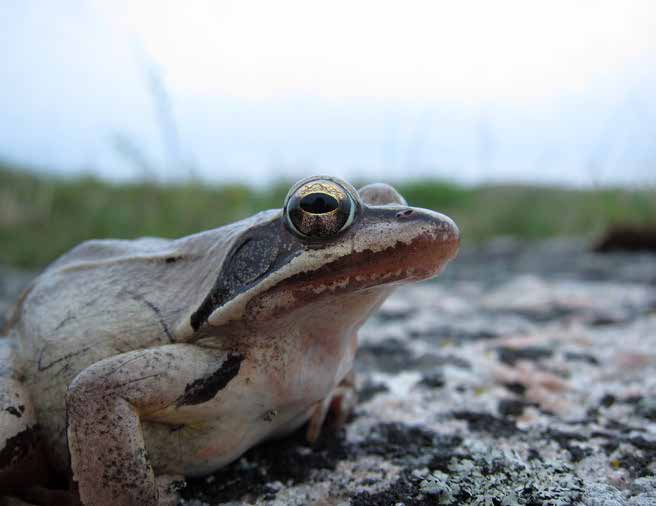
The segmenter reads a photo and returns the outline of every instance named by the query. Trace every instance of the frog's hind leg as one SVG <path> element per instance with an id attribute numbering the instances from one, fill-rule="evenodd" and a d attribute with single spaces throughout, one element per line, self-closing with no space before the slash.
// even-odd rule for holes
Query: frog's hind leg
<path id="1" fill-rule="evenodd" d="M 22 382 L 19 374 L 14 365 L 14 356 L 11 341 L 5 337 L 0 337 L 0 496 L 10 490 L 18 489 L 39 484 L 45 484 L 48 478 L 47 465 L 39 443 L 39 432 L 34 409 L 28 389 Z"/>
<path id="2" fill-rule="evenodd" d="M 14 481 L 37 448 L 38 438 L 38 430 L 28 393 L 24 385 L 13 378 L 1 377 L 0 382 L 0 486 L 6 481 L 5 477 L 11 475 Z M 24 471 L 29 473 L 29 468 Z"/>

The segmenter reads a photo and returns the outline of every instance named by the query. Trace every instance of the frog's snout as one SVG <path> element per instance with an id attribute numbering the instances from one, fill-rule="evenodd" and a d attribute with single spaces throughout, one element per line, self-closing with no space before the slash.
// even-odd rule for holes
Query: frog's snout
<path id="1" fill-rule="evenodd" d="M 446 264 L 456 256 L 460 245 L 460 231 L 455 222 L 449 216 L 427 209 L 407 207 L 396 211 L 395 216 L 398 224 L 404 227 L 408 227 L 414 231 L 413 236 L 409 243 L 404 249 L 404 258 L 403 262 L 408 267 L 408 271 L 415 272 L 414 279 L 422 279 L 434 276 L 440 272 Z"/>

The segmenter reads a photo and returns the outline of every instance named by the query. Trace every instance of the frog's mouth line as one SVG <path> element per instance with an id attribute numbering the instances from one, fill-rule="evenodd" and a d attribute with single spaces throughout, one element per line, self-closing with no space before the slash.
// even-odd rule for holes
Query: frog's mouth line
<path id="1" fill-rule="evenodd" d="M 256 315 L 276 315 L 284 311 L 288 311 L 326 295 L 357 291 L 407 280 L 420 280 L 429 278 L 438 274 L 448 262 L 456 256 L 458 249 L 458 238 L 449 236 L 445 241 L 440 234 L 424 232 L 409 243 L 398 241 L 395 245 L 380 251 L 365 250 L 325 265 L 315 271 L 299 273 L 276 285 L 253 299 L 247 306 L 247 312 Z"/>

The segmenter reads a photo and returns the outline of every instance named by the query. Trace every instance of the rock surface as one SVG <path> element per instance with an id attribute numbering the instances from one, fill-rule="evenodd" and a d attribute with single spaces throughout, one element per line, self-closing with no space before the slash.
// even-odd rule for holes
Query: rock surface
<path id="1" fill-rule="evenodd" d="M 327 505 L 540 505 L 637 506 L 656 505 L 656 256 L 645 254 L 592 255 L 582 243 L 553 240 L 536 246 L 498 240 L 481 249 L 464 251 L 438 281 L 400 288 L 362 330 L 357 366 L 360 403 L 345 429 L 325 432 L 313 447 L 304 442 L 302 433 L 254 448 L 233 464 L 207 478 L 188 480 L 181 504 L 197 506 L 208 504 Z M 0 304 L 15 296 L 17 275 L 0 270 Z"/>

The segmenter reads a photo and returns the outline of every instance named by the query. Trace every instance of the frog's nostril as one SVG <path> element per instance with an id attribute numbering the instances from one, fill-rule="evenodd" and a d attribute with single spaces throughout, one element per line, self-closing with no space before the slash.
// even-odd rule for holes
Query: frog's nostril
<path id="1" fill-rule="evenodd" d="M 309 213 L 316 214 L 324 214 L 329 213 L 335 210 L 339 207 L 338 201 L 332 196 L 325 193 L 312 193 L 303 197 L 300 202 L 300 208 Z"/>
<path id="2" fill-rule="evenodd" d="M 399 218 L 406 218 L 414 214 L 414 210 L 412 209 L 405 209 L 407 210 L 400 211 L 396 213 L 396 217 Z"/>

